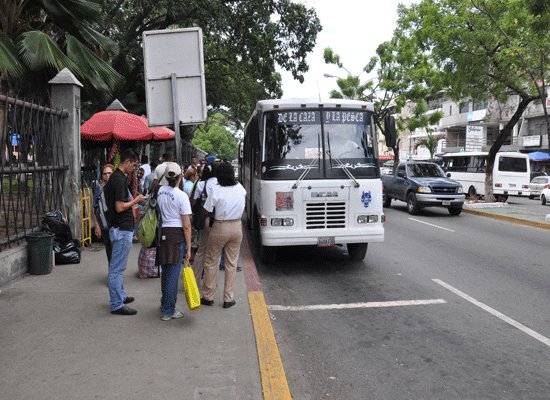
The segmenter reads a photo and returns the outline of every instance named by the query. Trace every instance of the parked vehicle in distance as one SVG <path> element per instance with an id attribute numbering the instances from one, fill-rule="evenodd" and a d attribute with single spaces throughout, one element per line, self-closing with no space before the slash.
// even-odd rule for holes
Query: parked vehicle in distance
<path id="1" fill-rule="evenodd" d="M 496 156 L 492 174 L 493 182 L 493 193 L 497 201 L 505 202 L 509 195 L 514 196 L 529 196 L 530 167 L 528 154 L 516 152 L 499 152 Z M 472 198 L 485 195 L 485 172 L 488 156 L 488 152 L 461 152 L 457 153 L 447 153 L 442 156 L 442 167 L 449 177 L 462 184 L 469 197 Z"/>
<path id="2" fill-rule="evenodd" d="M 380 174 L 383 175 L 392 174 L 393 170 L 393 168 L 394 160 L 389 160 L 385 162 L 384 162 L 382 166 L 380 168 Z"/>
<path id="3" fill-rule="evenodd" d="M 547 184 L 542 191 L 541 195 L 540 196 L 541 204 L 544 205 L 548 204 L 550 201 L 550 184 Z"/>
<path id="4" fill-rule="evenodd" d="M 438 164 L 432 162 L 407 161 L 399 163 L 397 167 L 395 175 L 381 175 L 384 190 L 383 203 L 383 207 L 390 207 L 392 199 L 400 200 L 406 202 L 408 212 L 413 215 L 418 213 L 422 207 L 437 206 L 446 207 L 451 215 L 458 215 L 461 213 L 465 198 L 461 184 L 446 177 L 444 172 Z"/>
<path id="5" fill-rule="evenodd" d="M 542 175 L 543 176 L 538 176 L 532 179 L 532 180 L 529 185 L 530 193 L 529 198 L 532 199 L 541 195 L 543 189 L 544 189 L 545 185 L 550 184 L 550 176 L 546 176 Z"/>

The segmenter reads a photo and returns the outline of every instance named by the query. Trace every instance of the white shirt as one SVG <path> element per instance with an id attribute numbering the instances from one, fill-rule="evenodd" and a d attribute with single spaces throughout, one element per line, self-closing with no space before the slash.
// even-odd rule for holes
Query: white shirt
<path id="1" fill-rule="evenodd" d="M 205 203 L 204 208 L 211 213 L 215 207 L 215 220 L 241 220 L 245 206 L 246 191 L 240 183 L 238 183 L 233 186 L 222 186 L 218 185 L 214 186 L 212 192 L 208 197 Z"/>
<path id="2" fill-rule="evenodd" d="M 161 212 L 162 220 L 162 227 L 183 227 L 181 216 L 184 215 L 191 215 L 192 213 L 189 199 L 187 195 L 177 187 L 173 188 L 169 186 L 163 186 L 158 190 L 157 201 Z"/>
<path id="3" fill-rule="evenodd" d="M 217 184 L 218 186 L 218 182 L 216 177 L 210 177 L 206 182 L 206 193 L 209 198 L 211 194 L 213 189 Z M 198 199 L 201 195 L 204 189 L 205 185 L 205 181 L 198 181 L 197 185 L 193 199 Z"/>

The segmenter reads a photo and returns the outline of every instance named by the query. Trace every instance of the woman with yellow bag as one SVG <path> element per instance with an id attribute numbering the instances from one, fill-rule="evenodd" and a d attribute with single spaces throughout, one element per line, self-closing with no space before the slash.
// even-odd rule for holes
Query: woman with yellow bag
<path id="1" fill-rule="evenodd" d="M 179 189 L 182 170 L 176 162 L 168 162 L 164 173 L 169 185 L 160 186 L 157 196 L 157 203 L 159 207 L 162 221 L 160 239 L 157 248 L 156 265 L 162 265 L 161 282 L 161 289 L 162 293 L 161 302 L 161 320 L 166 321 L 183 317 L 183 313 L 175 308 L 177 299 L 178 283 L 183 258 L 188 264 L 191 254 L 191 227 L 190 216 L 192 212 L 188 196 Z"/>

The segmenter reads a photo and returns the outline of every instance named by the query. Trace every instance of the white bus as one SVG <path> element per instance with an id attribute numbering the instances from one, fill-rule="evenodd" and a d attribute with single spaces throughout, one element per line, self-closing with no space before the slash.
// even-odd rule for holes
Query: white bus
<path id="1" fill-rule="evenodd" d="M 530 170 L 529 158 L 527 154 L 516 152 L 499 152 L 496 156 L 493 171 L 493 193 L 498 201 L 506 201 L 509 195 L 516 196 L 529 196 Z M 442 160 L 442 166 L 444 170 L 450 178 L 461 183 L 468 196 L 472 198 L 478 195 L 485 196 L 485 172 L 488 152 L 462 152 L 458 153 L 448 153 L 443 155 Z"/>
<path id="2" fill-rule="evenodd" d="M 309 245 L 326 246 L 346 244 L 350 259 L 361 260 L 365 257 L 369 242 L 380 242 L 384 240 L 382 197 L 382 186 L 379 174 L 376 133 L 373 121 L 373 107 L 370 103 L 339 99 L 331 99 L 322 103 L 312 100 L 267 100 L 259 101 L 245 128 L 241 166 L 241 180 L 247 191 L 246 210 L 249 228 L 256 230 L 262 262 L 275 262 L 276 248 L 280 246 Z M 395 140 L 393 127 L 387 136 Z"/>

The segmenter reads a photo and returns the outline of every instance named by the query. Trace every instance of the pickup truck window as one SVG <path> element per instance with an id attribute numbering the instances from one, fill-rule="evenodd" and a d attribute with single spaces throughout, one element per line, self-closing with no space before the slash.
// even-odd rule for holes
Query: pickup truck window
<path id="1" fill-rule="evenodd" d="M 408 164 L 409 173 L 409 177 L 445 177 L 443 170 L 439 166 L 435 164 L 423 163 L 418 163 L 416 164 Z"/>

